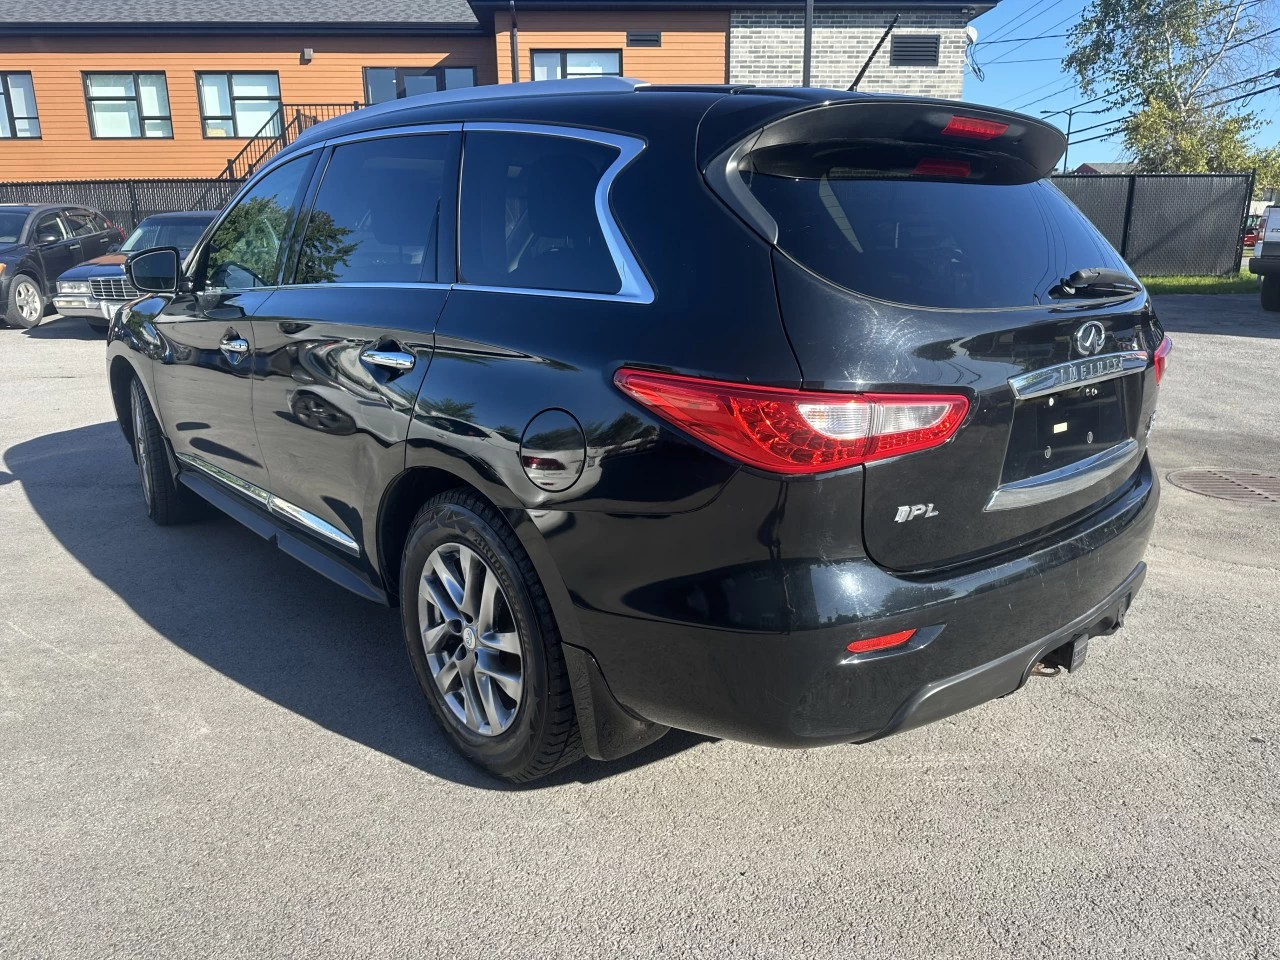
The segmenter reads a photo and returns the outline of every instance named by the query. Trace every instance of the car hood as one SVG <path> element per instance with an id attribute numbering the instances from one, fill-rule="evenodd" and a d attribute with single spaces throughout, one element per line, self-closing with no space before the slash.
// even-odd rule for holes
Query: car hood
<path id="1" fill-rule="evenodd" d="M 0 243 L 0 256 L 19 251 L 23 245 L 16 243 Z"/>
<path id="2" fill-rule="evenodd" d="M 58 279 L 63 280 L 80 280 L 98 277 L 117 277 L 123 275 L 126 255 L 122 253 L 111 253 L 84 262 L 64 272 Z"/>

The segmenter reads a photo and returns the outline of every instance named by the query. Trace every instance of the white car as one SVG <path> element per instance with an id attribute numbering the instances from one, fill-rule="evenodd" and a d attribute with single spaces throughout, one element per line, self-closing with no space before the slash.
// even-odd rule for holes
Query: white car
<path id="1" fill-rule="evenodd" d="M 1275 312 L 1280 310 L 1280 206 L 1268 206 L 1260 225 L 1253 255 L 1248 262 L 1248 270 L 1261 278 L 1261 302 L 1264 310 Z M 1264 254 L 1264 249 L 1272 252 Z"/>

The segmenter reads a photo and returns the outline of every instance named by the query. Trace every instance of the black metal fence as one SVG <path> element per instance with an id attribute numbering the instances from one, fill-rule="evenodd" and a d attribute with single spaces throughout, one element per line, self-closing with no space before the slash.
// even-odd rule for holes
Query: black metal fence
<path id="1" fill-rule="evenodd" d="M 1251 174 L 1062 175 L 1054 178 L 1054 184 L 1076 204 L 1140 276 L 1226 275 L 1238 272 L 1242 254 L 1243 226 L 1254 184 Z"/>
<path id="2" fill-rule="evenodd" d="M 1227 275 L 1238 271 L 1242 253 L 1242 229 L 1253 187 L 1253 174 L 1190 174 L 1186 175 L 1067 175 L 1054 178 L 1055 184 L 1081 209 L 1140 276 L 1199 275 Z M 222 208 L 242 183 L 225 177 L 207 179 L 100 180 L 11 183 L 0 182 L 0 202 L 38 202 L 83 204 L 102 211 L 109 219 L 129 230 L 152 213 Z M 312 121 L 299 114 L 298 128 Z"/>
<path id="3" fill-rule="evenodd" d="M 240 182 L 218 179 L 152 179 L 148 180 L 94 180 L 76 181 L 0 183 L 0 203 L 38 203 L 81 204 L 98 210 L 129 232 L 144 218 L 155 213 L 194 210 L 220 210 L 241 186 Z"/>
<path id="4" fill-rule="evenodd" d="M 319 123 L 359 109 L 364 105 L 359 100 L 346 103 L 303 104 L 281 104 L 262 128 L 249 140 L 235 157 L 229 158 L 220 179 L 243 180 L 252 175 L 254 171 L 309 128 Z"/>

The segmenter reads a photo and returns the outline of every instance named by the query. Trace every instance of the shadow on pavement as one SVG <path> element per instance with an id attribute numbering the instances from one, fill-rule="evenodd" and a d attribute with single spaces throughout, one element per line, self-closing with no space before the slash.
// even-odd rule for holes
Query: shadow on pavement
<path id="1" fill-rule="evenodd" d="M 84 318 L 74 317 L 64 317 L 54 314 L 45 316 L 41 323 L 35 327 L 20 332 L 33 339 L 57 339 L 92 340 L 105 341 L 105 334 L 92 330 Z"/>
<path id="2" fill-rule="evenodd" d="M 1153 297 L 1155 313 L 1170 334 L 1187 333 L 1280 339 L 1280 313 L 1269 313 L 1262 309 L 1259 294 L 1245 294 L 1199 295 L 1157 295 Z"/>
<path id="3" fill-rule="evenodd" d="M 3 465 L 20 484 L 42 522 L 72 556 L 170 642 L 241 685 L 331 731 L 441 778 L 484 789 L 514 789 L 478 771 L 454 752 L 437 727 L 414 680 L 403 646 L 398 614 L 340 590 L 227 517 L 219 516 L 188 526 L 159 528 L 145 518 L 134 465 L 117 423 L 107 422 L 32 439 L 7 450 Z M 662 760 L 704 742 L 706 738 L 674 730 L 652 746 L 612 764 L 584 761 L 529 788 L 598 780 Z"/>

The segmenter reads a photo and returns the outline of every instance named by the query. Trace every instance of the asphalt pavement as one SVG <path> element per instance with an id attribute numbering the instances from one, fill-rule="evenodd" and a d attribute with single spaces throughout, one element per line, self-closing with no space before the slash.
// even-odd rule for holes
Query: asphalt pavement
<path id="1" fill-rule="evenodd" d="M 28 332 L 0 328 L 0 958 L 343 957 L 767 957 L 782 958 L 1259 957 L 1280 955 L 1280 630 L 1280 510 L 1199 497 L 1166 483 L 1145 586 L 1120 634 L 1095 641 L 1079 675 L 1035 681 L 1016 695 L 876 744 L 791 753 L 675 733 L 624 762 L 582 765 L 526 789 L 507 789 L 459 761 L 434 727 L 410 674 L 394 614 L 342 592 L 226 518 L 165 530 L 146 521 L 132 461 L 112 414 L 100 340 L 80 321 L 60 320 Z M 1262 314 L 1256 296 L 1164 297 L 1157 305 L 1176 341 L 1152 445 L 1159 473 L 1196 465 L 1280 472 L 1280 316 Z"/>

